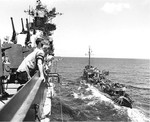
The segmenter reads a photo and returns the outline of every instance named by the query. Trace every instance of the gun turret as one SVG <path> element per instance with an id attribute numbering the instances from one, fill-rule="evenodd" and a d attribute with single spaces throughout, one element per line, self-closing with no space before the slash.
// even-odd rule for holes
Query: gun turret
<path id="1" fill-rule="evenodd" d="M 11 17 L 12 26 L 13 32 L 11 40 L 15 45 L 17 42 L 16 37 L 16 33 L 13 21 L 13 18 Z"/>
<path id="2" fill-rule="evenodd" d="M 19 34 L 25 34 L 26 32 L 24 28 L 23 19 L 21 17 L 22 28 L 22 32 Z"/>
<path id="3" fill-rule="evenodd" d="M 26 24 L 27 30 L 27 34 L 25 42 L 25 44 L 27 47 L 30 42 L 30 32 L 29 28 L 28 19 L 26 19 Z"/>

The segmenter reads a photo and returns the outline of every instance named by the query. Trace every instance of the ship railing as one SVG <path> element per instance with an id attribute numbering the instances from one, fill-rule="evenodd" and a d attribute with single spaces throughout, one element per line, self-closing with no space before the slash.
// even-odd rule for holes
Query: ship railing
<path id="1" fill-rule="evenodd" d="M 42 109 L 44 104 L 44 100 L 46 97 L 46 90 L 47 84 L 41 80 L 39 78 L 39 73 L 36 73 L 32 78 L 32 79 L 27 82 L 10 100 L 9 102 L 5 104 L 5 105 L 0 111 L 0 121 L 13 121 L 17 122 L 24 121 L 31 121 L 40 120 L 40 116 L 42 112 Z"/>
<path id="2" fill-rule="evenodd" d="M 47 73 L 47 77 L 50 78 L 58 78 L 56 79 L 55 79 L 59 84 L 60 82 L 60 75 L 57 73 Z M 54 79 L 53 80 L 54 83 Z"/>

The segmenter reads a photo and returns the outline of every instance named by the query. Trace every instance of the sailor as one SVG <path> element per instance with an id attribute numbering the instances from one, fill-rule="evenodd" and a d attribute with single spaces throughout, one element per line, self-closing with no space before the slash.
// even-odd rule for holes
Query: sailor
<path id="1" fill-rule="evenodd" d="M 39 70 L 40 74 L 40 78 L 41 80 L 45 80 L 43 71 L 43 67 L 45 52 L 44 52 L 46 48 L 47 48 L 49 47 L 45 44 L 43 39 L 41 38 L 37 38 L 36 41 L 37 46 L 32 53 L 31 53 L 24 59 L 20 65 L 17 70 L 17 79 L 20 84 L 24 84 L 25 83 L 29 80 L 30 80 L 33 75 L 35 74 L 36 70 Z"/>
<path id="2" fill-rule="evenodd" d="M 39 30 L 35 30 L 35 34 L 34 35 L 34 31 L 31 31 L 31 35 L 32 35 L 30 38 L 31 43 L 31 47 L 36 48 L 36 46 L 37 46 L 35 42 L 37 38 L 39 38 L 43 36 L 43 32 Z"/>
<path id="3" fill-rule="evenodd" d="M 93 78 L 95 82 L 93 83 L 98 84 L 100 80 L 99 74 L 99 71 L 96 67 L 94 70 L 94 74 Z"/>
<path id="4" fill-rule="evenodd" d="M 54 59 L 54 55 L 52 54 L 47 54 L 45 58 L 46 66 L 45 65 L 46 71 L 49 70 L 51 71 L 52 62 Z"/>

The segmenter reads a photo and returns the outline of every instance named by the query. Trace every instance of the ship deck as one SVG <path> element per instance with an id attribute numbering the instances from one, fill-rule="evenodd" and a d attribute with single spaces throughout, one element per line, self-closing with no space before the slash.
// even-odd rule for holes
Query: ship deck
<path id="1" fill-rule="evenodd" d="M 17 93 L 17 88 L 21 85 L 17 84 L 9 84 L 7 89 L 5 89 L 5 93 L 6 91 L 10 96 L 3 98 L 0 99 L 0 111 L 4 105 L 7 104 L 7 103 L 13 96 L 14 95 Z M 5 84 L 5 86 L 6 86 L 6 85 Z"/>
<path id="2" fill-rule="evenodd" d="M 8 116 L 9 119 L 9 116 L 12 116 L 10 120 L 12 121 L 13 120 L 17 121 L 24 120 L 24 117 L 25 117 L 28 115 L 28 111 L 31 111 L 31 106 L 35 105 L 32 103 L 37 103 L 37 101 L 43 99 L 43 102 L 37 105 L 40 105 L 40 116 L 38 116 L 41 122 L 44 121 L 44 122 L 49 121 L 50 121 L 51 109 L 51 99 L 54 93 L 54 87 L 53 83 L 50 83 L 48 87 L 43 87 L 42 82 L 43 81 L 38 81 L 37 77 L 33 77 L 33 80 L 30 81 L 23 87 L 17 92 L 17 88 L 21 85 L 17 84 L 8 84 L 8 87 L 6 91 L 10 96 L 5 99 L 1 99 L 0 104 L 0 108 L 1 116 L 2 114 L 6 116 L 5 118 L 7 118 L 7 115 L 8 111 L 10 112 Z M 34 87 L 29 90 L 28 88 L 30 83 Z M 24 94 L 25 94 L 25 99 L 23 100 L 21 100 L 22 96 L 24 96 Z M 22 116 L 22 112 L 25 113 L 23 118 Z M 35 81 L 35 85 L 34 83 L 31 83 Z M 42 89 L 44 88 L 45 90 L 43 91 Z M 27 109 L 28 105 L 30 107 Z M 35 98 L 31 97 L 34 96 L 35 96 Z M 20 107 L 17 105 L 20 104 Z M 17 106 L 18 108 L 17 110 L 16 111 Z M 33 115 L 32 118 L 34 118 Z M 37 87 L 38 85 L 38 89 Z M 23 92 L 27 92 L 25 93 Z M 37 97 L 38 95 L 38 99 Z M 14 100 L 15 98 L 15 102 Z M 15 110 L 12 110 L 13 109 Z"/>

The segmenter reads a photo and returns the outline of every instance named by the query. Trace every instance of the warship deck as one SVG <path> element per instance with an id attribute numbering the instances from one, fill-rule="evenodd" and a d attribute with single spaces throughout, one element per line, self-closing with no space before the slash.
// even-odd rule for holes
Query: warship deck
<path id="1" fill-rule="evenodd" d="M 7 99 L 5 99 L 1 100 L 0 105 L 0 121 L 13 121 L 17 122 L 22 121 L 36 121 L 34 120 L 43 121 L 50 121 L 51 109 L 51 98 L 53 97 L 54 93 L 54 86 L 52 82 L 47 85 L 47 82 L 44 82 L 39 79 L 38 74 L 37 72 L 32 78 L 30 81 L 28 81 L 17 93 L 17 88 L 21 85 L 17 84 L 9 84 L 7 89 L 6 92 L 12 97 L 7 97 Z M 53 80 L 53 76 L 52 75 L 52 79 L 51 82 Z"/>

